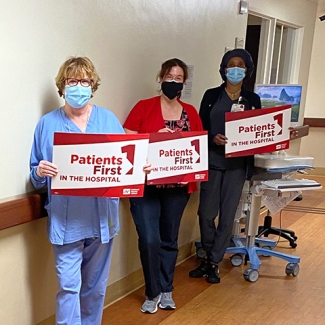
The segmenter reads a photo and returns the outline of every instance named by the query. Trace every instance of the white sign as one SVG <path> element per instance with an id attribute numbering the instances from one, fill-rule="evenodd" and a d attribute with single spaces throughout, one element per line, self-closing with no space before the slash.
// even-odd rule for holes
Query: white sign
<path id="1" fill-rule="evenodd" d="M 57 165 L 59 172 L 52 180 L 51 189 L 51 193 L 57 195 L 66 195 L 120 197 L 129 197 L 142 196 L 145 179 L 145 174 L 143 170 L 146 161 L 146 157 L 143 153 L 147 153 L 149 138 L 149 134 L 138 134 L 134 135 L 126 134 L 91 134 L 69 133 L 55 133 L 54 137 L 53 158 L 53 163 Z"/>
<path id="2" fill-rule="evenodd" d="M 244 156 L 288 149 L 289 147 L 290 132 L 291 106 L 288 105 L 279 107 L 244 111 L 240 112 L 232 112 L 226 113 L 226 117 L 225 134 L 228 139 L 225 148 L 226 157 Z"/>
<path id="3" fill-rule="evenodd" d="M 191 132 L 159 133 L 150 134 L 150 140 L 148 152 L 148 159 L 152 164 L 154 169 L 147 177 L 147 184 L 168 184 L 184 182 L 189 182 L 206 181 L 208 178 L 208 160 L 207 137 L 207 131 L 193 131 Z"/>

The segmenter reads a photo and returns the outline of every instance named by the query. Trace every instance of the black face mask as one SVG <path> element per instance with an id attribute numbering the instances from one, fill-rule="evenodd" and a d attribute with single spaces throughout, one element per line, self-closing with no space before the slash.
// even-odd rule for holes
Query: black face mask
<path id="1" fill-rule="evenodd" d="M 174 81 L 167 82 L 169 81 L 164 81 L 163 83 L 162 81 L 161 87 L 163 94 L 171 100 L 175 98 L 176 96 L 180 96 L 181 92 L 181 91 L 183 88 L 183 83 L 179 83 Z"/>

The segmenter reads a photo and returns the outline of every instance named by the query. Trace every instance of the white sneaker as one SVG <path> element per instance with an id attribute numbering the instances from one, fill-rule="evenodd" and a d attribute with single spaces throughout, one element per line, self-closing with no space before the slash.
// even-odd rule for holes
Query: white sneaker
<path id="1" fill-rule="evenodd" d="M 141 308 L 141 311 L 144 313 L 149 313 L 151 314 L 157 312 L 158 308 L 158 305 L 161 299 L 161 294 L 159 294 L 159 295 L 151 300 L 146 297 L 146 299 Z"/>
<path id="2" fill-rule="evenodd" d="M 159 304 L 159 306 L 161 309 L 172 310 L 176 309 L 176 306 L 174 300 L 172 298 L 172 292 L 164 292 L 166 293 L 161 293 L 161 300 Z"/>

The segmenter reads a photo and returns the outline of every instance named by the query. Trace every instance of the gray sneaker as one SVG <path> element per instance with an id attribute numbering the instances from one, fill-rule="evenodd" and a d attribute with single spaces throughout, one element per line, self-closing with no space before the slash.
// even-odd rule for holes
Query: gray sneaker
<path id="1" fill-rule="evenodd" d="M 174 300 L 172 298 L 172 292 L 164 292 L 166 293 L 161 293 L 161 302 L 160 300 L 159 307 L 162 309 L 171 310 L 176 309 L 176 306 Z"/>
<path id="2" fill-rule="evenodd" d="M 146 299 L 141 308 L 141 311 L 144 313 L 149 313 L 151 314 L 157 312 L 158 308 L 158 305 L 161 299 L 161 294 L 159 294 L 159 295 L 151 300 L 149 300 L 146 296 Z"/>

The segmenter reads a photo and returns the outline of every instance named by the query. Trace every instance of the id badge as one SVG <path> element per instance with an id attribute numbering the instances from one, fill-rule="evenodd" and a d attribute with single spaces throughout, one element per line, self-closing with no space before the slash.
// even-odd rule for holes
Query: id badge
<path id="1" fill-rule="evenodd" d="M 235 112 L 244 111 L 245 105 L 243 104 L 234 103 L 231 108 L 231 112 Z"/>

